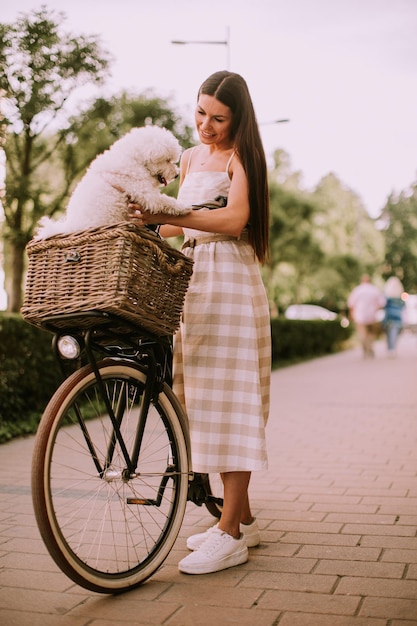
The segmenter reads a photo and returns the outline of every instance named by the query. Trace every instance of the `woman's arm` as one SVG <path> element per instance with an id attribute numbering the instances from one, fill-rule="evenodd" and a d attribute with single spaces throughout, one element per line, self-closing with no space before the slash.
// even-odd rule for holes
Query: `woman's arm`
<path id="1" fill-rule="evenodd" d="M 128 205 L 132 212 L 132 217 L 140 224 L 160 224 L 169 225 L 177 228 L 166 230 L 171 234 L 165 235 L 165 227 L 160 228 L 162 236 L 173 236 L 180 234 L 182 228 L 187 228 L 225 234 L 235 236 L 239 236 L 248 223 L 250 212 L 248 194 L 248 184 L 246 175 L 240 162 L 235 158 L 231 172 L 232 177 L 227 206 L 213 210 L 196 210 L 186 215 L 176 216 L 161 214 L 152 214 L 141 210 L 140 206 L 133 204 Z M 183 180 L 183 170 L 181 174 Z"/>
<path id="2" fill-rule="evenodd" d="M 159 234 L 164 238 L 168 238 L 173 237 L 180 236 L 184 233 L 181 227 L 173 226 L 166 224 L 161 226 L 159 230 Z"/>

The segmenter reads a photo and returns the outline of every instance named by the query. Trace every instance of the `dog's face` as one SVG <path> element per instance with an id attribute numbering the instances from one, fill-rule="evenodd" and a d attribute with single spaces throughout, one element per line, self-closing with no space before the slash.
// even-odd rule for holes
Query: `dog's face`
<path id="1" fill-rule="evenodd" d="M 173 160 L 168 160 L 165 158 L 161 158 L 160 160 L 154 161 L 148 161 L 145 165 L 148 170 L 153 178 L 157 180 L 159 185 L 166 185 L 171 182 L 177 177 L 179 172 L 179 168 Z"/>
<path id="2" fill-rule="evenodd" d="M 122 158 L 124 163 L 132 163 L 131 169 L 140 168 L 144 168 L 150 175 L 153 180 L 155 186 L 166 185 L 177 177 L 179 169 L 177 164 L 180 158 L 181 152 L 181 147 L 175 136 L 169 131 L 155 125 L 132 129 L 129 133 L 115 143 L 109 152 L 113 153 L 117 152 Z"/>

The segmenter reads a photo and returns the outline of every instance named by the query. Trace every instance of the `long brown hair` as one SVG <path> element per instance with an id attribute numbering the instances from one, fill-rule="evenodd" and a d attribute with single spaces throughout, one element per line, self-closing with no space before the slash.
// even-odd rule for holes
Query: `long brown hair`
<path id="1" fill-rule="evenodd" d="M 232 111 L 233 116 L 231 134 L 236 152 L 243 166 L 248 180 L 249 190 L 250 220 L 249 240 L 259 261 L 264 264 L 268 259 L 269 253 L 269 197 L 266 160 L 252 101 L 246 82 L 239 74 L 226 71 L 218 71 L 207 78 L 199 88 L 198 97 L 202 94 L 213 96 Z"/>

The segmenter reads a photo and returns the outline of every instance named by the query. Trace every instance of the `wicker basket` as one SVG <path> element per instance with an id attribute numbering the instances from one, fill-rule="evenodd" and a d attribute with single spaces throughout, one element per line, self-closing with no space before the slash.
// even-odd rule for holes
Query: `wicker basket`
<path id="1" fill-rule="evenodd" d="M 192 272 L 192 261 L 147 229 L 139 227 L 130 222 L 124 222 L 112 226 L 86 230 L 68 235 L 61 235 L 30 242 L 26 249 L 29 260 L 24 301 L 21 313 L 25 320 L 39 327 L 46 317 L 70 313 L 80 313 L 80 317 L 72 323 L 75 327 L 89 326 L 88 318 L 83 319 L 82 313 L 95 310 L 116 314 L 159 336 L 173 334 L 178 327 L 184 299 Z M 56 329 L 65 324 L 57 320 Z"/>

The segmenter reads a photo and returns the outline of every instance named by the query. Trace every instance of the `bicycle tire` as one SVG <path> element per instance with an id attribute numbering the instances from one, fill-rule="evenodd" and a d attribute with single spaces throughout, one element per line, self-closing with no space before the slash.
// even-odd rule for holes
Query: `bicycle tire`
<path id="1" fill-rule="evenodd" d="M 105 409 L 92 368 L 88 365 L 73 373 L 58 389 L 45 409 L 36 437 L 32 466 L 32 490 L 35 515 L 42 538 L 53 560 L 69 578 L 84 588 L 101 593 L 119 593 L 138 586 L 155 573 L 169 554 L 180 530 L 186 508 L 189 471 L 187 442 L 180 405 L 167 384 L 150 406 L 137 467 L 133 478 L 122 474 L 126 464 L 122 456 L 120 442 L 115 442 L 110 417 Z M 120 426 L 127 449 L 131 450 L 137 425 L 139 410 L 147 380 L 145 371 L 137 364 L 111 361 L 99 363 L 98 367 L 113 407 L 121 406 L 125 402 Z M 104 468 L 109 449 L 113 451 L 111 462 L 101 477 L 94 463 L 96 458 Z M 87 446 L 88 436 L 94 448 L 94 455 Z M 167 483 L 161 493 L 163 479 Z M 157 505 L 158 495 L 162 501 Z"/>

